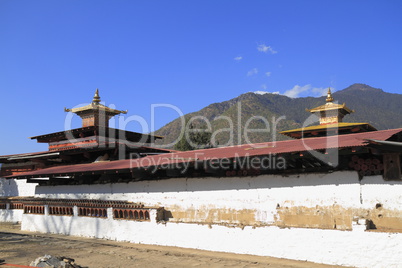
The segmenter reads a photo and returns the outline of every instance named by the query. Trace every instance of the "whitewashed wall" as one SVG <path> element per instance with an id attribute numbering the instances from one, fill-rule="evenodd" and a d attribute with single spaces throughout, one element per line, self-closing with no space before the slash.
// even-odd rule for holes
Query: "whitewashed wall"
<path id="1" fill-rule="evenodd" d="M 41 186 L 36 188 L 36 196 L 48 198 L 62 198 L 103 199 L 125 200 L 143 203 L 147 206 L 158 206 L 163 207 L 167 210 L 182 211 L 229 210 L 255 210 L 255 220 L 265 224 L 272 224 L 278 212 L 277 207 L 299 207 L 314 208 L 318 206 L 325 207 L 339 206 L 345 209 L 363 210 L 372 209 L 379 203 L 388 210 L 397 210 L 402 211 L 402 182 L 385 182 L 381 176 L 371 176 L 359 181 L 357 173 L 350 171 L 320 174 L 304 174 L 287 176 L 271 175 L 266 175 L 255 177 L 192 178 L 184 178 L 164 180 L 155 180 L 114 184 L 93 185 Z M 194 221 L 194 219 L 183 219 L 183 221 Z"/>
<path id="2" fill-rule="evenodd" d="M 36 183 L 27 183 L 26 180 L 22 180 L 8 179 L 0 178 L 0 197 L 3 196 L 7 197 L 14 196 L 33 196 L 35 193 Z"/>
<path id="3" fill-rule="evenodd" d="M 275 211 L 277 204 L 283 206 L 289 203 L 293 205 L 316 206 L 318 202 L 321 205 L 333 205 L 335 201 L 338 205 L 355 207 L 360 205 L 360 186 L 357 174 L 353 172 L 337 172 L 326 174 L 308 174 L 294 175 L 286 177 L 282 176 L 267 175 L 255 177 L 193 178 L 183 178 L 164 180 L 155 180 L 115 184 L 91 185 L 38 186 L 36 190 L 36 197 L 53 198 L 72 198 L 103 199 L 126 200 L 136 202 L 141 202 L 148 206 L 179 206 L 185 209 L 205 207 L 206 205 L 221 208 L 246 209 L 256 209 L 269 214 Z M 271 221 L 273 215 L 266 215 L 266 222 Z"/>
<path id="4" fill-rule="evenodd" d="M 320 263 L 360 267 L 382 267 L 392 268 L 401 267 L 402 259 L 402 235 L 394 233 L 365 232 L 363 225 L 355 225 L 353 231 L 322 230 L 316 229 L 267 227 L 253 228 L 249 226 L 244 228 L 230 228 L 216 225 L 209 227 L 205 225 L 178 223 L 157 224 L 155 220 L 148 222 L 138 222 L 126 220 L 114 220 L 110 217 L 105 219 L 71 216 L 47 216 L 24 214 L 22 228 L 24 230 L 108 239 L 113 240 L 147 244 L 174 246 L 243 254 L 249 254 L 310 261 Z"/>
<path id="5" fill-rule="evenodd" d="M 7 222 L 14 223 L 21 222 L 22 220 L 23 211 L 22 209 L 16 210 L 4 209 L 0 209 L 0 222 Z"/>
<path id="6" fill-rule="evenodd" d="M 35 192 L 36 184 L 31 183 L 27 183 L 26 180 L 20 180 L 8 179 L 0 178 L 0 197 L 26 196 L 34 196 Z M 0 209 L 0 222 L 21 222 L 22 220 L 23 210 Z"/>
<path id="7" fill-rule="evenodd" d="M 381 176 L 368 176 L 363 179 L 361 183 L 362 203 L 362 208 L 371 208 L 380 202 L 384 206 L 390 209 L 398 210 L 402 210 L 402 181 L 384 181 Z"/>
<path id="8" fill-rule="evenodd" d="M 401 267 L 402 259 L 402 233 L 367 232 L 361 220 L 353 225 L 353 231 L 348 231 L 296 228 L 280 228 L 273 226 L 246 226 L 242 228 L 233 228 L 217 225 L 186 223 L 195 219 L 184 219 L 180 222 L 169 222 L 163 223 L 133 221 L 79 217 L 24 215 L 22 228 L 26 230 L 87 236 L 139 243 L 185 247 L 209 250 L 269 256 L 331 264 L 365 267 Z M 338 205 L 348 209 L 372 209 L 380 202 L 383 207 L 402 211 L 402 182 L 384 182 L 381 176 L 373 176 L 365 178 L 360 182 L 356 172 L 336 172 L 323 174 L 307 174 L 284 176 L 239 177 L 155 180 L 119 184 L 36 187 L 36 197 L 58 198 L 103 199 L 125 200 L 143 203 L 147 206 L 155 206 L 164 207 L 168 210 L 209 210 L 213 209 L 254 210 L 256 219 L 267 224 L 273 223 L 277 214 L 277 206 L 298 206 L 309 207 Z"/>

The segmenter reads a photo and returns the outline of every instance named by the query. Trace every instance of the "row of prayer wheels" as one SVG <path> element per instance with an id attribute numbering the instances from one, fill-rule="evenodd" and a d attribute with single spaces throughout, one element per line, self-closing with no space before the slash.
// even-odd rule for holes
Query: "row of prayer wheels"
<path id="1" fill-rule="evenodd" d="M 349 168 L 354 169 L 354 170 L 359 172 L 359 175 L 365 176 L 372 175 L 380 175 L 384 169 L 384 166 L 380 159 L 374 158 L 362 158 L 356 155 L 354 155 L 349 163 Z"/>

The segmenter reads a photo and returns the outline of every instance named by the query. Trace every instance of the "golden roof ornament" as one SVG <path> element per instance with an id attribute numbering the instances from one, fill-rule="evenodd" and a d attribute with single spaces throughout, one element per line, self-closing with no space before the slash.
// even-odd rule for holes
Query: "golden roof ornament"
<path id="1" fill-rule="evenodd" d="M 328 88 L 326 100 L 325 104 L 306 111 L 313 113 L 315 113 L 319 117 L 320 125 L 327 124 L 331 124 L 338 123 L 342 122 L 344 116 L 348 114 L 355 112 L 347 107 L 346 107 L 345 103 L 341 105 L 337 103 L 334 103 L 334 99 L 330 88 Z"/>
<path id="2" fill-rule="evenodd" d="M 92 103 L 97 104 L 99 104 L 101 102 L 99 94 L 99 90 L 97 88 L 94 96 L 94 97 L 92 101 Z"/>
<path id="3" fill-rule="evenodd" d="M 126 114 L 127 110 L 125 111 L 113 109 L 106 106 L 100 103 L 101 101 L 99 94 L 99 89 L 96 89 L 95 94 L 91 103 L 85 106 L 70 109 L 64 108 L 65 112 L 71 112 L 76 114 L 82 118 L 82 127 L 95 126 L 101 126 L 108 127 L 108 123 L 109 119 L 116 115 L 122 114 Z"/>
<path id="4" fill-rule="evenodd" d="M 333 102 L 334 100 L 333 96 L 332 98 L 332 94 L 330 88 L 329 86 L 327 94 L 326 102 Z"/>

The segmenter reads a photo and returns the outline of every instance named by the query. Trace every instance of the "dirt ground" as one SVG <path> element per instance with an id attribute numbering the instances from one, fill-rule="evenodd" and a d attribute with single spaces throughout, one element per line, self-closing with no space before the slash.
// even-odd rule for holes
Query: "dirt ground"
<path id="1" fill-rule="evenodd" d="M 293 268 L 317 268 L 340 267 L 317 264 L 308 262 L 287 260 L 283 259 L 226 253 L 222 253 L 174 247 L 155 246 L 103 240 L 59 235 L 43 234 L 20 231 L 18 225 L 4 224 L 0 224 L 0 259 L 5 260 L 5 263 L 23 265 L 28 265 L 37 258 L 46 255 L 69 257 L 75 259 L 75 263 L 79 265 L 92 268 L 111 267 L 115 268 L 122 267 L 182 268 L 193 267 L 206 267 L 210 268 L 233 267 L 251 268 L 258 267 Z M 4 265 L 0 265 L 0 267 L 12 267 Z"/>

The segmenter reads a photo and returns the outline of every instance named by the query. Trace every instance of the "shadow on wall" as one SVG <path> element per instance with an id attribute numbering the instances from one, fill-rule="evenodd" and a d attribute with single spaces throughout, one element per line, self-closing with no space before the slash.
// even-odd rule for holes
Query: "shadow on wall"
<path id="1" fill-rule="evenodd" d="M 0 196 L 19 196 L 18 186 L 14 179 L 8 179 L 0 178 Z"/>

